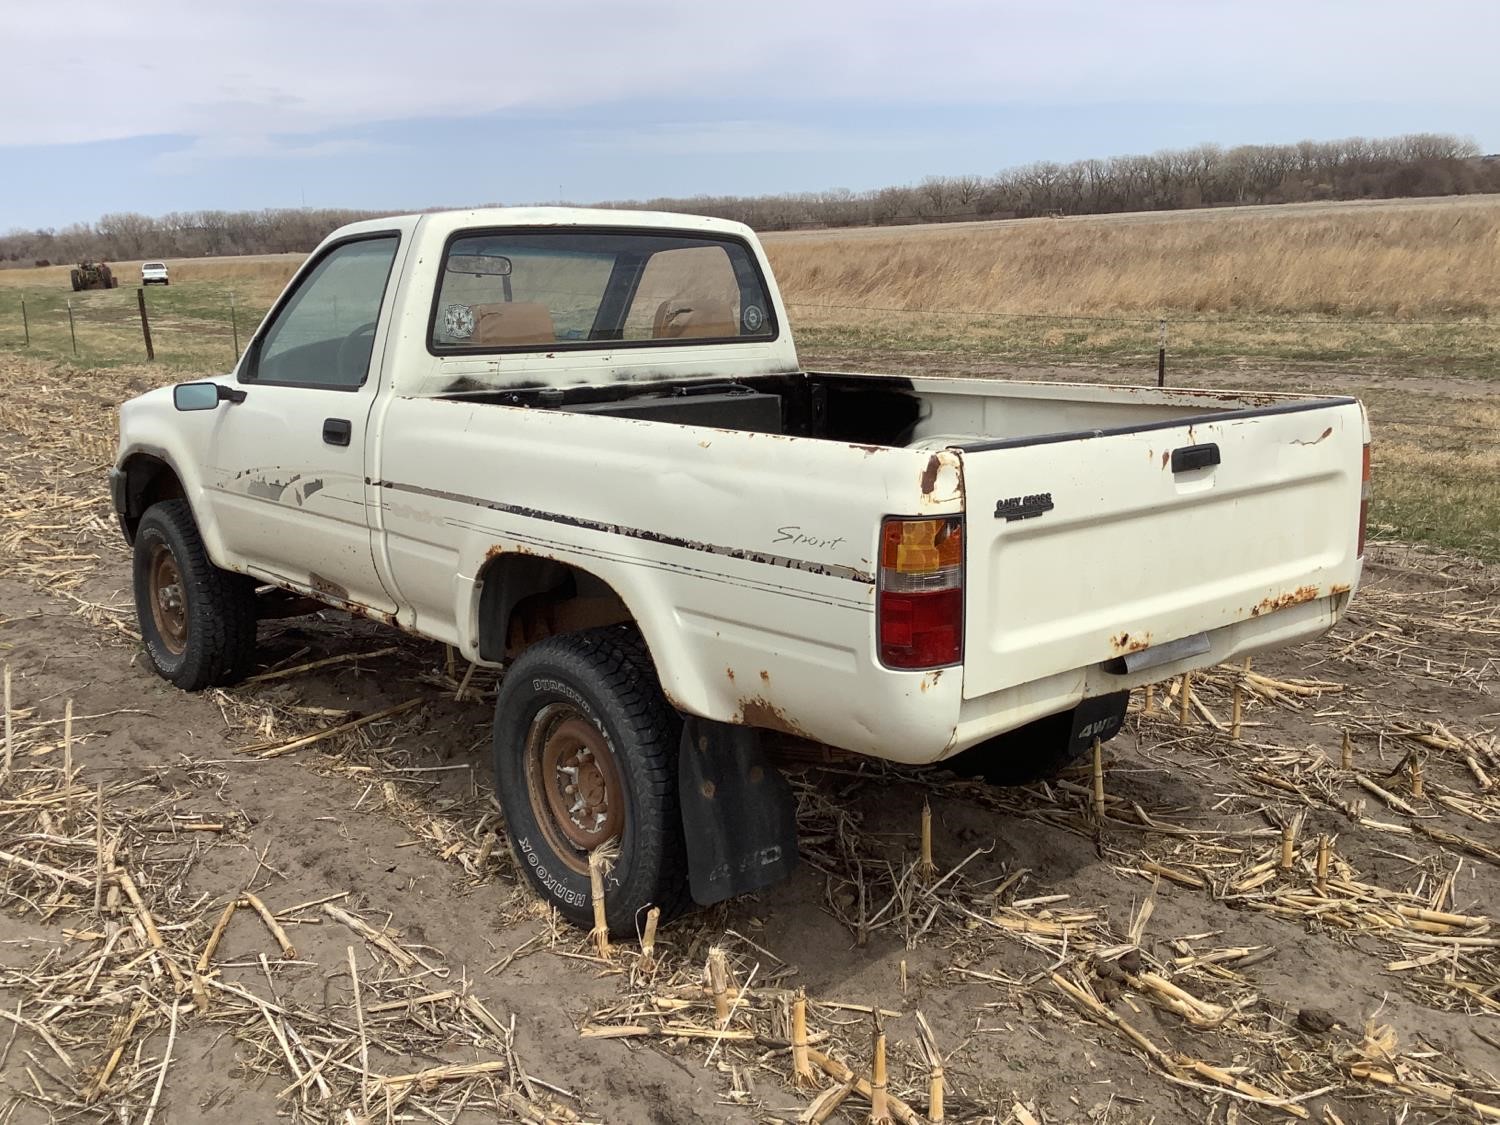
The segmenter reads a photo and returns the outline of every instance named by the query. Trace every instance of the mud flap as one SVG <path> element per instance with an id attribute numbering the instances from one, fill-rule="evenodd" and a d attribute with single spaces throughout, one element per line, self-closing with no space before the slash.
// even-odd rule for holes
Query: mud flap
<path id="1" fill-rule="evenodd" d="M 1126 691 L 1085 699 L 1074 709 L 1069 740 L 1069 758 L 1079 758 L 1089 752 L 1095 739 L 1104 742 L 1113 738 L 1122 728 L 1126 714 L 1130 693 Z"/>
<path id="2" fill-rule="evenodd" d="M 795 800 L 789 783 L 764 755 L 755 730 L 689 716 L 685 718 L 680 753 L 679 786 L 681 812 L 688 855 L 690 888 L 694 901 L 705 906 L 773 885 L 790 875 L 797 861 Z"/>

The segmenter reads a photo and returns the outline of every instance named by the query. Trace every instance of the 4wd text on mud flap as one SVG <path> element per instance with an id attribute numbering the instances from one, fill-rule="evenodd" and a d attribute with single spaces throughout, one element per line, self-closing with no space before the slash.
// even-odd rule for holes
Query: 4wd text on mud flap
<path id="1" fill-rule="evenodd" d="M 1118 725 L 1117 719 L 1109 718 L 1098 720 L 1083 727 L 1078 733 L 1078 740 L 1091 740 L 1095 737 L 1102 735 L 1111 728 Z"/>
<path id="2" fill-rule="evenodd" d="M 755 868 L 769 866 L 779 862 L 784 854 L 780 846 L 771 846 L 742 857 L 735 863 L 735 868 L 741 873 Z M 715 867 L 709 876 L 709 881 L 720 881 L 729 877 L 732 869 L 729 863 L 724 862 Z"/>

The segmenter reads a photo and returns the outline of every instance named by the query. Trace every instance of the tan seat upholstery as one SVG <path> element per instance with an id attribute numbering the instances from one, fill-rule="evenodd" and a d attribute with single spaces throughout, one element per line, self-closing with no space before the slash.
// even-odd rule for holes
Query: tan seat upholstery
<path id="1" fill-rule="evenodd" d="M 523 302 L 507 302 L 472 306 L 476 325 L 467 343 L 474 346 L 507 346 L 554 343 L 556 339 L 554 322 L 548 308 L 541 303 Z"/>
<path id="2" fill-rule="evenodd" d="M 715 338 L 734 337 L 739 335 L 733 307 L 728 301 L 693 300 L 662 301 L 656 311 L 653 326 L 653 338 Z"/>

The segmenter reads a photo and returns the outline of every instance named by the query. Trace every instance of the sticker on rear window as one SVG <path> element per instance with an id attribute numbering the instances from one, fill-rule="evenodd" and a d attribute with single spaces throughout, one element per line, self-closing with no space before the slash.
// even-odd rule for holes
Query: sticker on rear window
<path id="1" fill-rule="evenodd" d="M 443 322 L 445 333 L 450 337 L 456 339 L 468 339 L 474 331 L 475 319 L 471 308 L 467 305 L 454 303 L 447 306 L 444 312 Z"/>

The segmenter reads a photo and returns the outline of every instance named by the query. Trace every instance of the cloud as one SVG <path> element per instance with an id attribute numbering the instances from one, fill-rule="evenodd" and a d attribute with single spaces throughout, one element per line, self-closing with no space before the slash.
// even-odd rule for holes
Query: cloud
<path id="1" fill-rule="evenodd" d="M 217 133 L 192 139 L 186 146 L 161 153 L 149 162 L 152 171 L 167 174 L 189 173 L 233 159 L 255 159 L 261 161 L 287 161 L 316 160 L 400 151 L 400 146 L 354 138 L 307 139 L 251 133 Z"/>
<path id="2" fill-rule="evenodd" d="M 873 137 L 861 131 L 844 131 L 771 121 L 745 120 L 727 120 L 706 122 L 665 122 L 600 131 L 581 131 L 570 142 L 577 149 L 599 153 L 620 153 L 635 156 L 696 156 L 818 153 L 890 151 L 911 151 L 925 147 L 926 139 L 912 134 L 894 133 Z"/>
<path id="3" fill-rule="evenodd" d="M 1264 0 L 1253 7 L 1210 0 L 1054 0 L 1047 4 L 976 0 L 766 0 L 731 6 L 692 0 L 553 0 L 543 4 L 472 0 L 145 0 L 70 0 L 65 9 L 36 3 L 8 3 L 0 104 L 26 108 L 0 117 L 0 146 L 66 144 L 149 136 L 188 136 L 201 156 L 222 139 L 273 145 L 380 122 L 480 116 L 509 110 L 542 114 L 627 100 L 680 106 L 670 119 L 690 122 L 706 103 L 997 104 L 1181 101 L 1233 104 L 1323 101 L 1495 105 L 1500 96 L 1492 76 L 1500 8 L 1490 0 L 1325 0 Z M 671 126 L 661 126 L 654 144 L 671 144 Z"/>

